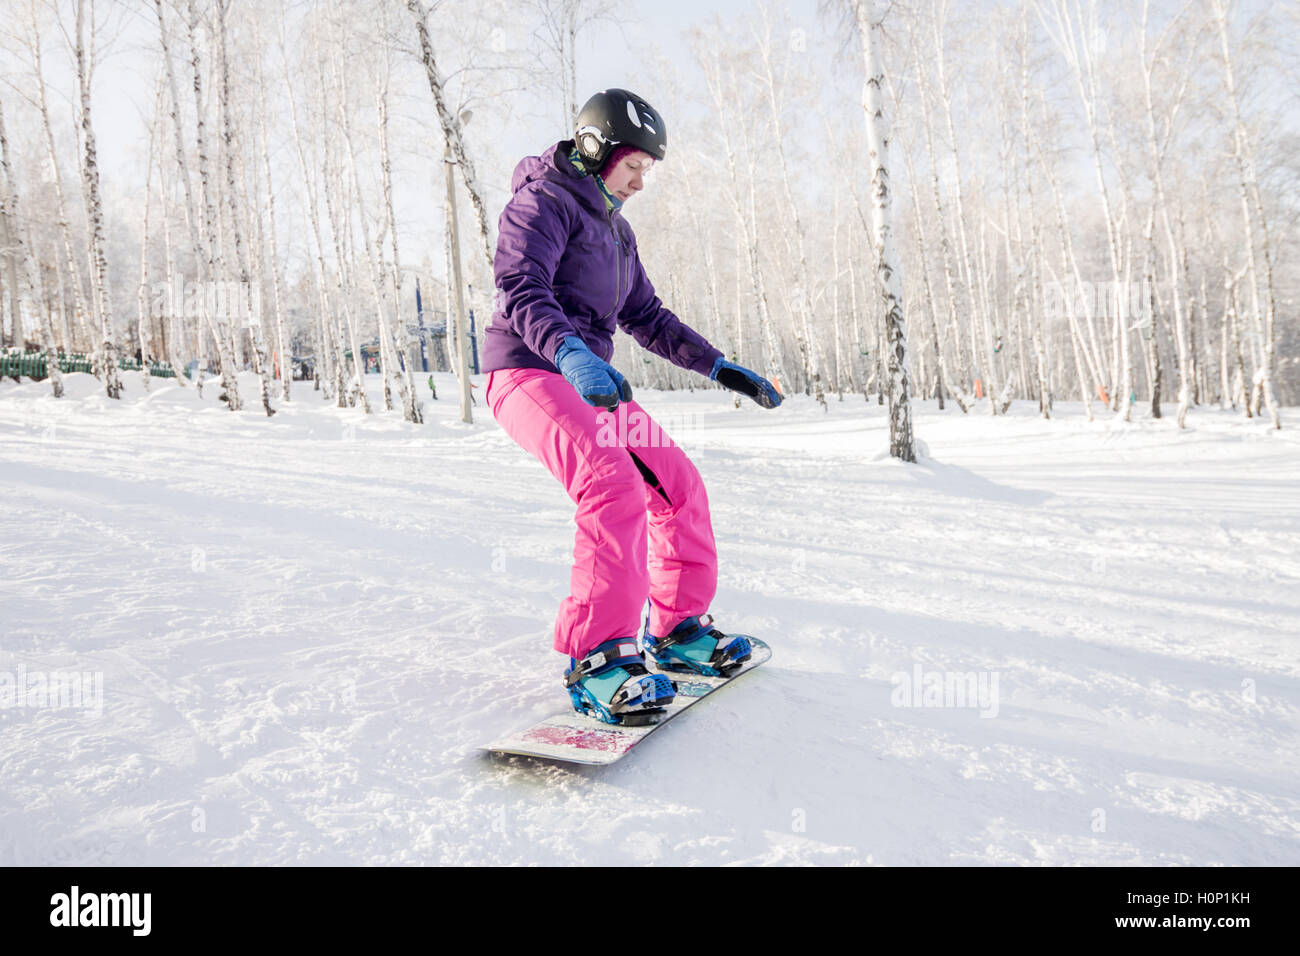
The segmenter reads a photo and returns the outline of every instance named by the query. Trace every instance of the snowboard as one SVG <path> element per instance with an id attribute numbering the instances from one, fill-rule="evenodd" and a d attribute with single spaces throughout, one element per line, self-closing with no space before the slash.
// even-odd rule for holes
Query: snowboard
<path id="1" fill-rule="evenodd" d="M 491 753 L 520 755 L 582 765 L 607 765 L 617 762 L 642 741 L 689 708 L 768 661 L 772 655 L 771 648 L 764 642 L 745 635 L 751 641 L 751 658 L 726 677 L 710 677 L 699 674 L 658 669 L 649 658 L 646 665 L 653 672 L 663 673 L 676 683 L 677 691 L 673 701 L 654 723 L 639 725 L 614 725 L 573 711 L 553 716 L 522 730 L 504 737 L 480 749 Z"/>

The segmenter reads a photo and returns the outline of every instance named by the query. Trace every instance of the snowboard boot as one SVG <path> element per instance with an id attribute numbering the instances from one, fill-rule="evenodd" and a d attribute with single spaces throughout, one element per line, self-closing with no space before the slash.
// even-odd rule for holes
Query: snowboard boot
<path id="1" fill-rule="evenodd" d="M 646 667 L 643 655 L 637 651 L 635 637 L 610 639 L 599 645 L 580 661 L 571 658 L 571 667 L 565 676 L 565 683 L 576 711 L 592 716 L 606 723 L 630 725 L 655 723 L 675 697 L 676 685 L 664 675 L 650 673 Z"/>
<path id="2" fill-rule="evenodd" d="M 646 632 L 644 643 L 647 651 L 654 659 L 661 670 L 689 671 L 708 676 L 729 676 L 744 662 L 750 659 L 752 650 L 749 640 L 742 636 L 727 636 L 712 626 L 713 618 L 708 614 L 695 617 L 688 617 L 667 635 L 658 638 Z"/>

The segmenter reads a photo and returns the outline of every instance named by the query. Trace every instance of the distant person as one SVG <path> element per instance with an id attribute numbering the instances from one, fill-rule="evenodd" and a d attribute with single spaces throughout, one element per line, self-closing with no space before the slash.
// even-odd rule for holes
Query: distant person
<path id="1" fill-rule="evenodd" d="M 607 89 L 590 98 L 579 113 L 574 137 L 520 161 L 513 174 L 512 196 L 501 215 L 494 267 L 498 304 L 484 335 L 483 371 L 488 372 L 487 400 L 494 416 L 512 439 L 540 460 L 563 485 L 578 509 L 570 595 L 562 602 L 554 630 L 554 648 L 570 657 L 565 683 L 575 708 L 610 723 L 643 722 L 673 700 L 674 687 L 667 677 L 649 672 L 636 646 L 642 608 L 648 595 L 651 610 L 644 646 L 661 669 L 717 674 L 732 671 L 751 656 L 750 641 L 721 633 L 705 613 L 716 593 L 717 557 L 706 492 L 697 469 L 633 399 L 627 380 L 610 364 L 616 327 L 625 330 L 645 349 L 775 409 L 782 395 L 762 376 L 724 360 L 722 353 L 663 306 L 642 268 L 633 231 L 621 214 L 622 205 L 643 189 L 645 178 L 666 153 L 664 119 L 643 99 L 623 89 Z M 611 415 L 622 401 L 629 426 L 612 442 Z M 647 568 L 647 535 L 652 552 Z"/>

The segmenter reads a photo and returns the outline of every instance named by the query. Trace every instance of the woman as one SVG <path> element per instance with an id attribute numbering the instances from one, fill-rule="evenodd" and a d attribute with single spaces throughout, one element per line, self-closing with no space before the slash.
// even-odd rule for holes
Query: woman
<path id="1" fill-rule="evenodd" d="M 571 658 L 565 681 L 576 710 L 611 723 L 646 722 L 674 698 L 674 686 L 665 676 L 648 671 L 636 640 L 647 594 L 652 608 L 644 643 L 659 669 L 718 674 L 732 670 L 751 655 L 749 641 L 715 630 L 705 613 L 716 592 L 717 562 L 706 493 L 697 470 L 633 399 L 627 380 L 609 364 L 615 329 L 621 327 L 646 349 L 750 397 L 767 409 L 781 404 L 781 395 L 765 378 L 724 360 L 722 353 L 663 306 L 641 266 L 632 229 L 620 214 L 621 206 L 643 188 L 645 175 L 665 154 L 664 120 L 643 99 L 623 89 L 609 89 L 592 96 L 579 114 L 575 137 L 516 165 L 511 198 L 501 215 L 495 263 L 497 306 L 485 334 L 483 369 L 488 372 L 487 401 L 495 418 L 517 443 L 538 458 L 563 485 L 577 506 L 577 528 L 570 596 L 563 602 L 555 626 L 554 648 Z M 609 428 L 618 404 L 634 428 Z"/>

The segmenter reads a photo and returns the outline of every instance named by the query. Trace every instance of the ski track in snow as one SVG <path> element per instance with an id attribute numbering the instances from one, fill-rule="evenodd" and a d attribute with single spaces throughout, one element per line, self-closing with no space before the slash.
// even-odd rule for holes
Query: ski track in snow
<path id="1" fill-rule="evenodd" d="M 1003 419 L 918 402 L 914 420 L 931 456 L 913 467 L 888 459 L 885 409 L 853 395 L 823 411 L 800 395 L 772 413 L 714 390 L 637 394 L 693 458 L 706 480 L 720 552 L 718 626 L 771 642 L 774 660 L 605 769 L 482 755 L 480 744 L 567 707 L 550 628 L 568 584 L 573 508 L 561 487 L 478 407 L 474 426 L 459 423 L 454 380 L 444 374 L 424 427 L 328 405 L 303 382 L 272 420 L 261 415 L 253 376 L 240 377 L 247 410 L 233 415 L 217 405 L 215 379 L 204 393 L 126 375 L 127 400 L 111 403 L 91 376 L 72 374 L 61 402 L 41 383 L 0 383 L 0 673 L 101 673 L 100 707 L 0 707 L 0 864 L 1300 864 L 1300 420 L 1288 412 L 1281 433 L 1231 412 L 1197 408 L 1182 434 L 1171 419 L 1087 423 L 1078 404 L 1062 404 L 1047 423 L 1025 402 Z M 896 674 L 974 674 L 997 680 L 996 708 L 895 706 Z"/>

